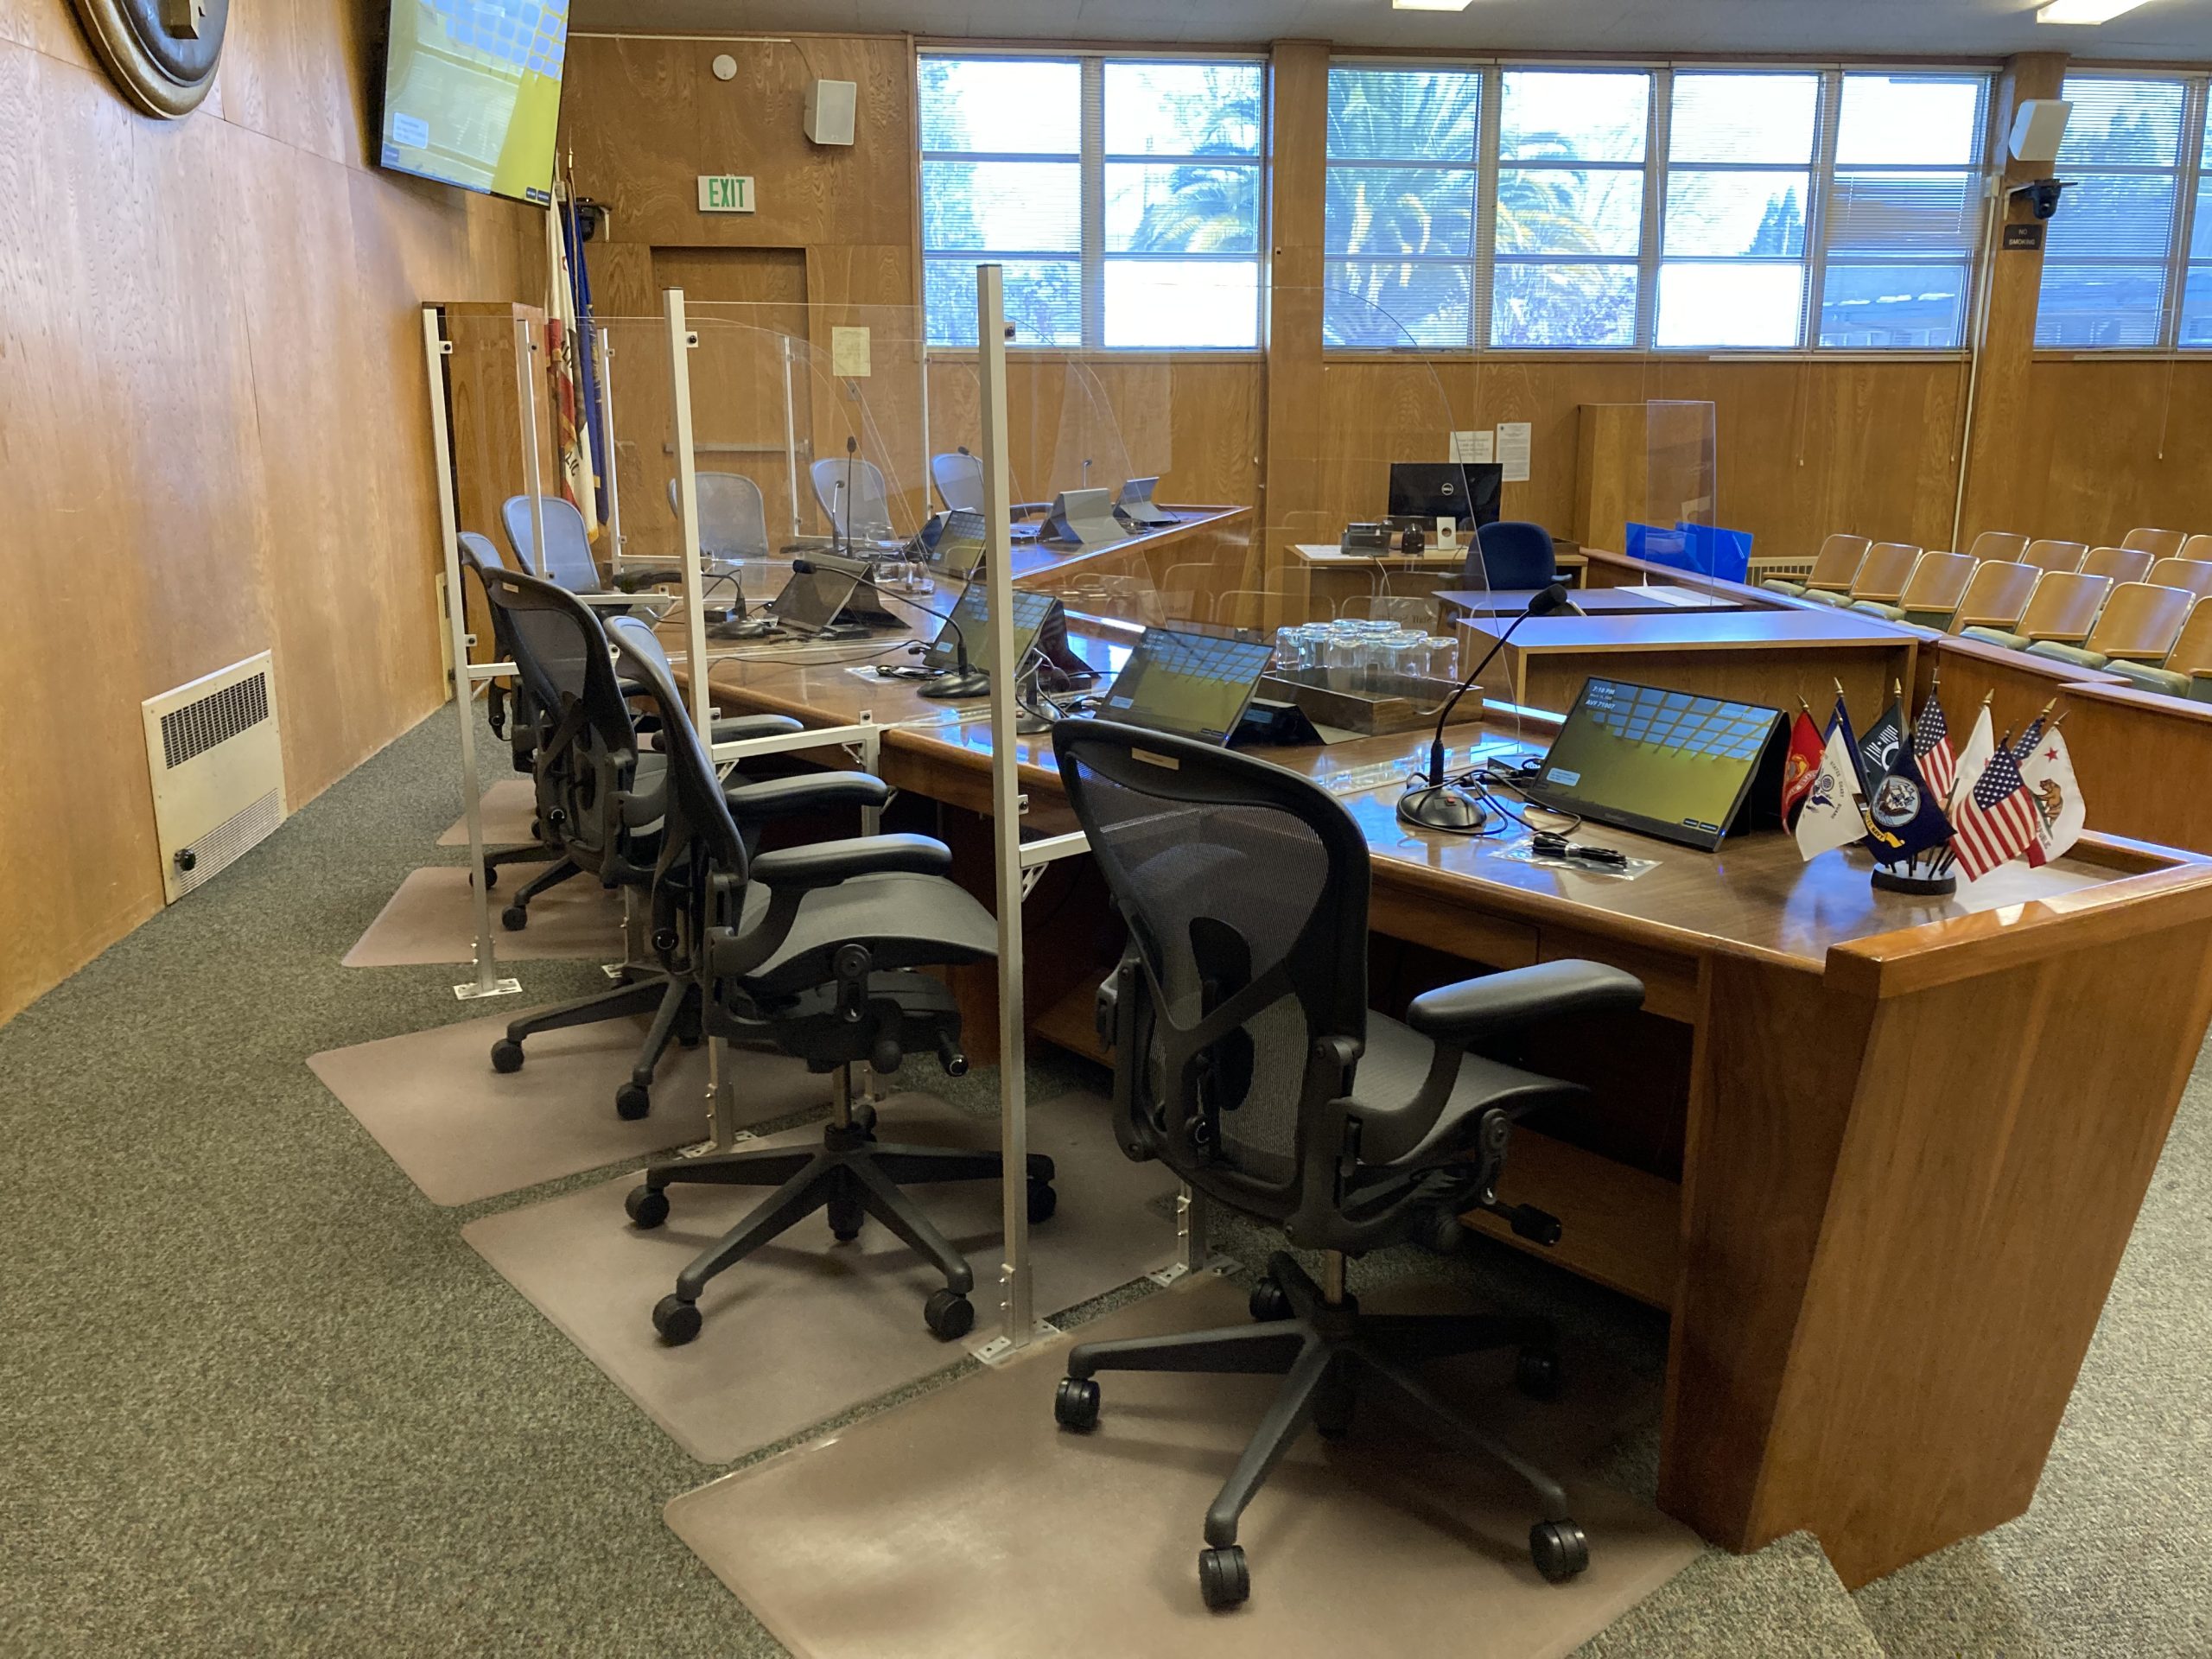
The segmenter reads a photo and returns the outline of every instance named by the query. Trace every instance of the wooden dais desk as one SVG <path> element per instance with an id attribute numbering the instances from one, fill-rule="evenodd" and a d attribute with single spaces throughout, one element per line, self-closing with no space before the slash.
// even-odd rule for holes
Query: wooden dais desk
<path id="1" fill-rule="evenodd" d="M 1672 1313 L 1660 1471 L 1661 1506 L 1729 1548 L 1752 1549 L 1798 1528 L 1814 1531 L 1851 1587 L 2026 1510 L 2212 1012 L 2212 859 L 2095 836 L 2048 868 L 2010 867 L 1948 900 L 1875 893 L 1863 857 L 1837 851 L 1804 863 L 1786 836 L 1751 835 L 1705 855 L 1592 824 L 1579 835 L 1658 861 L 1631 881 L 1541 868 L 1503 856 L 1503 844 L 1408 828 L 1362 767 L 1408 766 L 1425 745 L 1418 734 L 1267 755 L 1338 791 L 1372 854 L 1371 929 L 1438 982 L 1444 975 L 1579 956 L 1617 964 L 1643 980 L 1647 1010 L 1622 1022 L 1531 1039 L 1530 1065 L 1594 1085 L 1589 1103 L 1516 1132 L 1502 1193 L 1560 1216 L 1566 1236 L 1548 1259 Z M 822 726 L 869 714 L 885 725 L 880 772 L 899 789 L 929 799 L 962 875 L 988 899 L 989 731 L 981 703 L 926 703 L 909 683 L 876 680 L 851 649 L 715 664 L 714 700 L 728 712 L 783 711 Z M 1072 923 L 1064 905 L 1028 958 L 1061 977 L 1027 991 L 1039 1028 L 1080 1047 L 1086 1020 L 1043 1017 L 1087 1002 L 1116 944 L 1102 903 Z M 1044 735 L 1020 740 L 1032 834 L 1071 826 Z M 1493 712 L 1493 726 L 1455 728 L 1452 742 L 1542 743 L 1555 721 Z M 980 1047 L 988 1008 L 970 1007 L 970 1047 Z M 1063 880 L 1096 879 L 1076 859 Z"/>

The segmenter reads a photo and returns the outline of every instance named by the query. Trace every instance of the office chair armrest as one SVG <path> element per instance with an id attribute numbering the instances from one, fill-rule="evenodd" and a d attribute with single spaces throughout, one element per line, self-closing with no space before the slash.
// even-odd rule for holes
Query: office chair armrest
<path id="1" fill-rule="evenodd" d="M 664 582 L 680 583 L 683 579 L 682 569 L 671 568 L 620 573 L 613 576 L 613 583 L 616 590 L 627 594 L 633 594 Z"/>
<path id="2" fill-rule="evenodd" d="M 716 744 L 783 735 L 803 729 L 803 722 L 789 716 L 772 715 L 750 715 L 714 719 L 711 722 L 710 741 Z"/>
<path id="3" fill-rule="evenodd" d="M 947 874 L 951 864 L 950 850 L 941 842 L 917 835 L 896 834 L 824 842 L 762 854 L 751 861 L 751 876 L 772 892 L 801 891 L 834 886 L 857 876 L 887 873 Z"/>
<path id="4" fill-rule="evenodd" d="M 1407 1010 L 1406 1025 L 1436 1041 L 1463 1047 L 1548 1017 L 1630 1011 L 1641 1006 L 1644 995 L 1642 982 L 1624 971 L 1589 961 L 1568 959 L 1544 963 L 1440 987 L 1414 998 Z"/>
<path id="5" fill-rule="evenodd" d="M 741 824 L 840 806 L 880 808 L 887 802 L 891 791 L 880 779 L 861 772 L 824 772 L 736 785 L 725 790 L 725 798 L 733 816 Z M 752 867 L 759 874 L 759 860 Z M 869 845 L 868 839 L 856 844 Z"/>

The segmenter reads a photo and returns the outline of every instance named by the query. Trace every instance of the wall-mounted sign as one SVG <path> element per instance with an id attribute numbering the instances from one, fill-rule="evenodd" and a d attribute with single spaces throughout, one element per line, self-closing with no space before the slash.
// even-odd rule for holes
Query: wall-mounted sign
<path id="1" fill-rule="evenodd" d="M 2044 247 L 2046 226 L 2042 221 L 2005 225 L 2002 232 L 2002 247 L 2008 251 L 2040 251 Z"/>
<path id="2" fill-rule="evenodd" d="M 697 175 L 698 207 L 701 213 L 754 213 L 754 181 L 751 175 Z"/>

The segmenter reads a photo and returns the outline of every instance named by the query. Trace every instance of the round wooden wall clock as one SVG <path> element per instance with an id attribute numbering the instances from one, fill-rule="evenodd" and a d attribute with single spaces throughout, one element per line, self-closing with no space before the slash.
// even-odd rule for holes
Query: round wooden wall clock
<path id="1" fill-rule="evenodd" d="M 198 106 L 212 86 L 226 31 L 229 0 L 73 0 L 88 36 L 113 79 L 137 105 L 151 115 L 169 118 L 184 116 Z"/>

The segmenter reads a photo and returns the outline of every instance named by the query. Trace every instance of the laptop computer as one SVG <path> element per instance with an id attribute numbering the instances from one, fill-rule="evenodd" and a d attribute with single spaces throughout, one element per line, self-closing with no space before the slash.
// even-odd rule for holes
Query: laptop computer
<path id="1" fill-rule="evenodd" d="M 1146 630 L 1103 700 L 1098 712 L 1105 719 L 1225 746 L 1241 721 L 1274 653 L 1268 644 L 1152 626 Z"/>
<path id="2" fill-rule="evenodd" d="M 1777 802 L 1786 728 L 1779 710 L 1709 696 L 1592 677 L 1585 683 L 1526 793 L 1542 805 L 1711 852 L 1739 821 L 1758 783 L 1759 798 Z"/>

